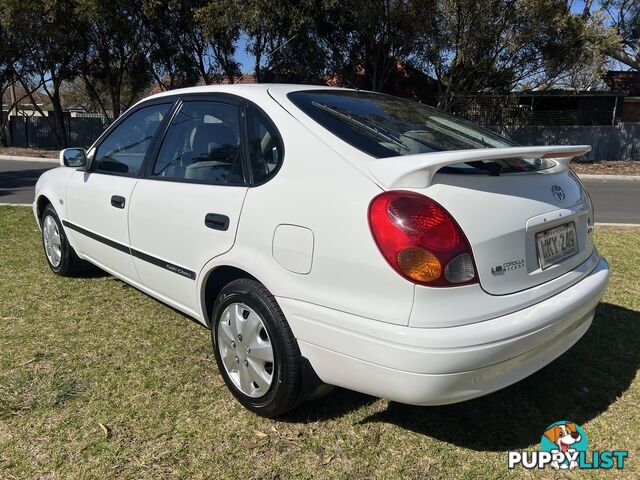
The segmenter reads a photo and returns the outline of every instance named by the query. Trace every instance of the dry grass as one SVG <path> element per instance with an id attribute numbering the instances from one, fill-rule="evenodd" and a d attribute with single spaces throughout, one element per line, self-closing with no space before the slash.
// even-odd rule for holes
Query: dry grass
<path id="1" fill-rule="evenodd" d="M 59 150 L 32 148 L 6 147 L 0 147 L 0 155 L 24 156 L 27 157 L 55 158 L 57 159 L 59 156 Z"/>
<path id="2" fill-rule="evenodd" d="M 626 175 L 635 176 L 640 175 L 640 160 L 627 160 L 625 161 L 604 161 L 582 162 L 572 162 L 571 165 L 572 170 L 579 174 L 597 174 L 620 175 Z"/>
<path id="3" fill-rule="evenodd" d="M 42 254 L 37 229 L 28 209 L 0 207 L 0 472 L 0 478 L 363 478 L 451 478 L 558 477 L 555 472 L 506 471 L 507 449 L 536 449 L 545 426 L 559 419 L 572 419 L 585 427 L 592 449 L 629 449 L 631 454 L 622 477 L 639 478 L 640 380 L 636 377 L 640 360 L 640 232 L 636 230 L 598 229 L 598 244 L 613 266 L 611 287 L 590 331 L 570 352 L 539 373 L 501 392 L 463 404 L 433 408 L 410 407 L 339 389 L 279 420 L 260 419 L 239 406 L 223 385 L 212 357 L 209 332 L 168 307 L 106 275 L 74 279 L 58 278 L 49 271 Z M 588 472 L 574 472 L 571 477 L 589 477 Z M 591 475 L 600 478 L 606 471 Z"/>

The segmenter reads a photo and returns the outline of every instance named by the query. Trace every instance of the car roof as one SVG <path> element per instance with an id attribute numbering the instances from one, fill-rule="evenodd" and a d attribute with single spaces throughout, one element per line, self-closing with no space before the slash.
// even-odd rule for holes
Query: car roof
<path id="1" fill-rule="evenodd" d="M 286 84 L 268 83 L 258 83 L 254 84 L 225 84 L 207 85 L 170 90 L 158 93 L 145 98 L 143 101 L 169 96 L 199 93 L 224 93 L 235 94 L 240 96 L 244 93 L 250 92 L 254 93 L 261 90 L 265 93 L 268 91 L 276 91 L 283 94 L 287 94 L 294 91 L 315 90 L 352 90 L 344 88 L 316 85 Z"/>

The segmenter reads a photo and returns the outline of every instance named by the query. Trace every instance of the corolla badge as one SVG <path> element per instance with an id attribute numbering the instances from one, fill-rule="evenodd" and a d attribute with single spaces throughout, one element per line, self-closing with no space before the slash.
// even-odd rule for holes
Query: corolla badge
<path id="1" fill-rule="evenodd" d="M 562 188 L 558 185 L 554 184 L 551 188 L 552 193 L 555 199 L 559 201 L 563 201 L 565 198 L 565 194 Z"/>

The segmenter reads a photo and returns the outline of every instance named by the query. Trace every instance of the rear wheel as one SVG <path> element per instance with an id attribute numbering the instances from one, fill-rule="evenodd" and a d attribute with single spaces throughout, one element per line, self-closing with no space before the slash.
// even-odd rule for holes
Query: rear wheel
<path id="1" fill-rule="evenodd" d="M 69 243 L 60 221 L 52 205 L 48 204 L 43 210 L 41 218 L 41 225 L 43 245 L 46 259 L 49 266 L 54 273 L 63 276 L 70 276 L 79 273 L 85 269 L 84 264 L 77 256 L 75 252 Z"/>
<path id="2" fill-rule="evenodd" d="M 250 410 L 262 416 L 271 417 L 285 413 L 298 405 L 302 400 L 301 359 L 299 348 L 282 312 L 270 292 L 256 280 L 240 279 L 231 282 L 222 289 L 215 303 L 212 318 L 212 334 L 214 353 L 221 374 L 228 387 L 241 404 Z"/>

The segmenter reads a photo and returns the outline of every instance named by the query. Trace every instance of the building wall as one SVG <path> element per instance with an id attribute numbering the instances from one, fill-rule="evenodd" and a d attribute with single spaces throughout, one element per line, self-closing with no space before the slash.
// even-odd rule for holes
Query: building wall
<path id="1" fill-rule="evenodd" d="M 586 160 L 633 160 L 640 161 L 640 123 L 625 123 L 617 125 L 569 126 L 528 125 L 520 127 L 494 126 L 490 128 L 522 145 L 579 145 L 588 144 L 592 146 L 592 151 L 586 156 Z"/>
<path id="2" fill-rule="evenodd" d="M 639 96 L 634 98 L 629 98 L 625 99 L 623 107 L 622 118 L 622 122 L 640 122 L 640 100 Z"/>

